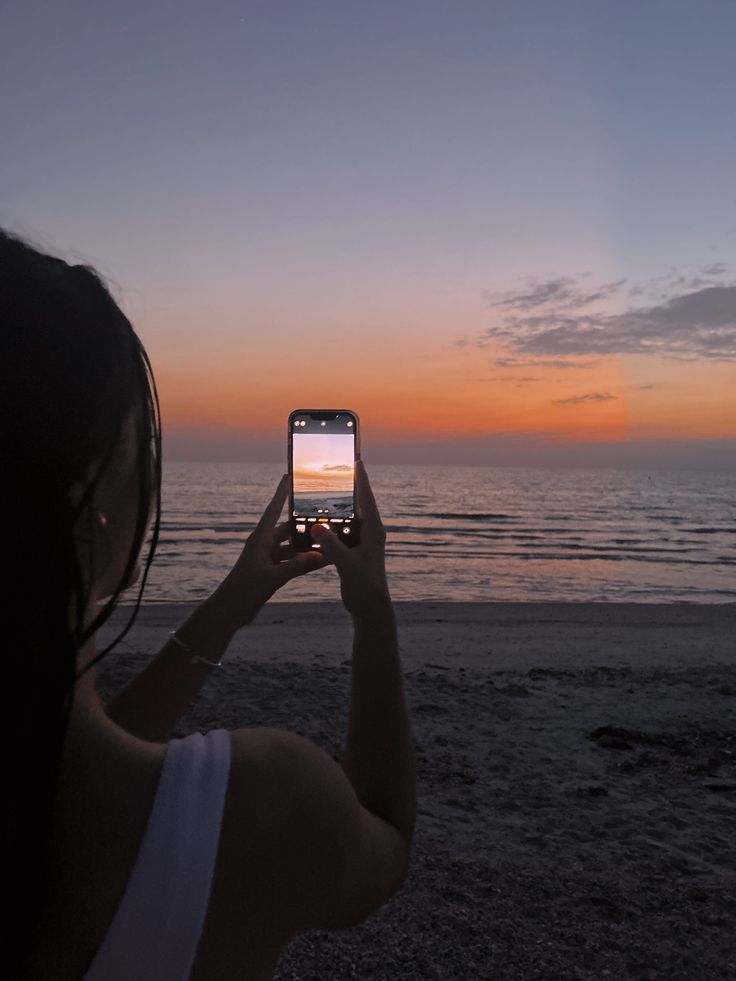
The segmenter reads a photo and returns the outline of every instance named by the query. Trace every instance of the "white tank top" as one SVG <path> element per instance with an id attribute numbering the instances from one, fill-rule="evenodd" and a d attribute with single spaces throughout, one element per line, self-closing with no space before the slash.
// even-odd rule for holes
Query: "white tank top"
<path id="1" fill-rule="evenodd" d="M 190 977 L 207 910 L 216 858 L 230 767 L 230 737 L 227 729 L 215 729 L 203 735 L 199 732 L 169 742 L 146 830 L 121 902 L 83 981 L 186 981 Z"/>

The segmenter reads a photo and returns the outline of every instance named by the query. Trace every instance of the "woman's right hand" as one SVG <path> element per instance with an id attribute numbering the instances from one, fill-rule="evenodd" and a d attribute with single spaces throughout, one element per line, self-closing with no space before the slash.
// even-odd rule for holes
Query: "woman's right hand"
<path id="1" fill-rule="evenodd" d="M 393 610 L 386 579 L 384 550 L 386 535 L 363 462 L 359 459 L 355 464 L 355 479 L 357 514 L 360 520 L 360 542 L 355 546 L 349 547 L 323 523 L 314 523 L 310 531 L 311 536 L 327 559 L 335 565 L 341 579 L 341 597 L 346 608 L 356 620 L 372 617 Z"/>

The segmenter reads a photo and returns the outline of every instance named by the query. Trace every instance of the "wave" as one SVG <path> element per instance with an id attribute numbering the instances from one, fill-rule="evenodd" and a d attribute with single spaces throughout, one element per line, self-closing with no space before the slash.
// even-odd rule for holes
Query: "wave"
<path id="1" fill-rule="evenodd" d="M 736 527 L 732 526 L 730 527 L 701 527 L 685 528 L 680 530 L 694 534 L 727 534 L 736 535 Z"/>
<path id="2" fill-rule="evenodd" d="M 410 515 L 406 513 L 399 513 L 400 516 L 427 517 L 443 520 L 469 520 L 473 521 L 494 520 L 518 520 L 517 516 L 504 514 L 492 513 L 462 512 L 464 513 L 452 512 L 429 512 L 422 515 Z"/>
<path id="3" fill-rule="evenodd" d="M 413 550 L 415 551 L 394 549 L 387 545 L 386 555 L 395 558 L 412 558 L 425 559 L 433 557 L 440 559 L 471 559 L 476 562 L 489 559 L 520 559 L 526 561 L 551 562 L 570 562 L 583 561 L 643 563 L 674 566 L 695 566 L 719 568 L 736 566 L 736 558 L 692 558 L 668 556 L 657 556 L 650 554 L 599 552 L 576 552 L 516 551 L 495 551 L 472 552 L 467 549 L 454 551 L 450 548 Z"/>

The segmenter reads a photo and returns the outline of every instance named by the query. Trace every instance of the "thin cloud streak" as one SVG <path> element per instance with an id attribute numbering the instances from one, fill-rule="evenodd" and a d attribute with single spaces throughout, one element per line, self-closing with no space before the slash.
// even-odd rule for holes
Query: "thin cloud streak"
<path id="1" fill-rule="evenodd" d="M 512 357 L 497 358 L 494 363 L 496 367 L 501 369 L 516 368 L 548 368 L 565 370 L 572 369 L 585 369 L 593 367 L 599 363 L 599 359 L 580 361 L 567 360 L 560 358 L 551 359 L 537 358 Z"/>
<path id="2" fill-rule="evenodd" d="M 607 393 L 590 393 L 582 395 L 559 399 L 551 400 L 554 405 L 576 405 L 599 402 L 606 402 L 616 400 L 620 397 Z"/>
<path id="3" fill-rule="evenodd" d="M 468 381 L 493 382 L 500 383 L 507 383 L 526 384 L 540 382 L 546 380 L 541 376 L 490 376 L 488 377 L 474 377 L 465 379 Z"/>
<path id="4" fill-rule="evenodd" d="M 552 303 L 558 308 L 571 310 L 581 308 L 606 299 L 618 292 L 625 283 L 624 279 L 602 285 L 591 292 L 585 292 L 577 287 L 575 277 L 559 277 L 531 285 L 526 291 L 513 291 L 499 296 L 488 291 L 484 291 L 483 295 L 493 307 L 510 309 L 515 311 L 533 309 Z"/>

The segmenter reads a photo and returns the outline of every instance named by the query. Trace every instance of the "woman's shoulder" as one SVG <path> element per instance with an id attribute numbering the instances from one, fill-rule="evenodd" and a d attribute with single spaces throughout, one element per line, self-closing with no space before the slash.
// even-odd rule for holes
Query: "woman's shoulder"
<path id="1" fill-rule="evenodd" d="M 230 729 L 230 771 L 209 906 L 191 981 L 216 977 L 222 981 L 260 981 L 271 978 L 281 949 L 295 935 L 306 928 L 340 929 L 353 927 L 387 900 L 405 878 L 408 860 L 407 847 L 397 829 L 362 806 L 344 769 L 320 746 L 295 732 L 269 727 Z"/>
<path id="2" fill-rule="evenodd" d="M 332 902 L 337 866 L 336 848 L 344 812 L 339 805 L 339 792 L 354 794 L 342 769 L 322 747 L 294 732 L 271 727 L 249 727 L 230 730 L 231 759 L 230 774 L 222 820 L 219 850 L 213 882 L 212 907 L 219 916 L 235 915 L 239 921 L 245 908 L 265 931 L 286 939 L 305 927 L 311 915 L 326 927 L 331 916 L 325 905 Z M 335 782 L 343 786 L 335 792 Z"/>
<path id="3" fill-rule="evenodd" d="M 407 859 L 405 845 L 397 829 L 362 806 L 344 768 L 325 749 L 297 733 L 268 726 L 231 730 L 231 768 L 213 891 L 214 906 L 225 917 L 229 910 L 239 911 L 244 901 L 274 934 L 287 938 L 306 928 L 350 928 L 383 903 L 403 877 Z"/>

